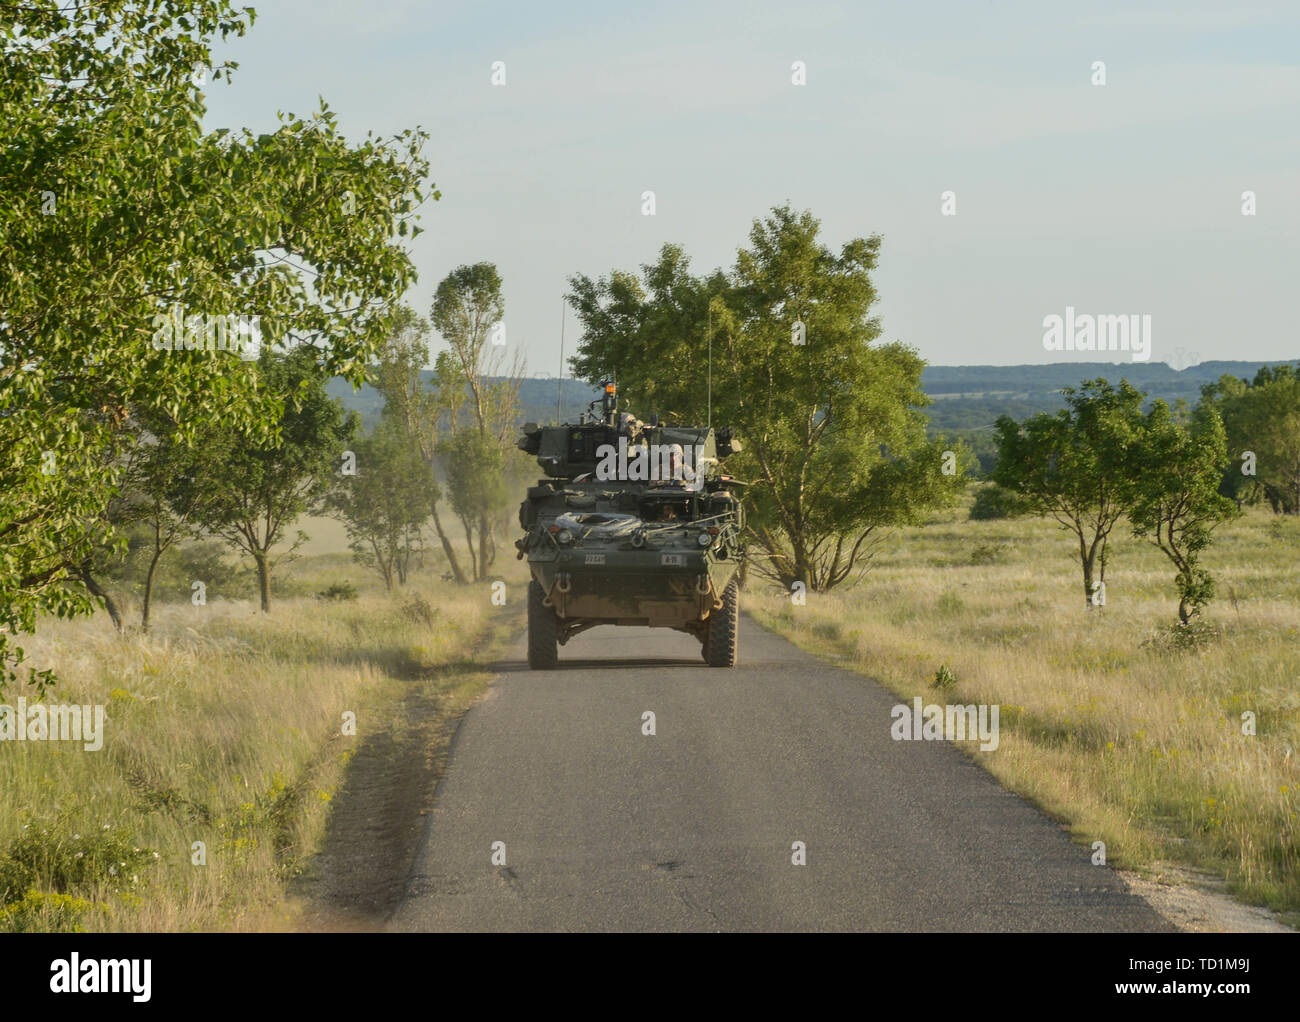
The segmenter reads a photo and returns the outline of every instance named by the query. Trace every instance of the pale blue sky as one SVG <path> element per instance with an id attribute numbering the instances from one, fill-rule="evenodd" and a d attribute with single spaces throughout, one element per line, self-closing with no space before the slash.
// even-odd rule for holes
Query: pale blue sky
<path id="1" fill-rule="evenodd" d="M 423 3 L 404 0 L 253 0 L 260 15 L 250 34 L 217 50 L 242 64 L 231 85 L 210 85 L 208 125 L 269 128 L 277 109 L 306 115 L 323 95 L 350 138 L 420 125 L 430 132 L 431 175 L 444 198 L 427 206 L 413 254 L 421 279 L 406 299 L 424 315 L 440 278 L 459 263 L 493 260 L 504 277 L 508 341 L 524 346 L 530 371 L 554 373 L 558 362 L 560 306 L 567 276 L 649 263 L 666 240 L 683 243 L 698 273 L 732 263 L 753 219 L 784 200 L 814 211 L 830 244 L 869 233 L 883 234 L 878 310 L 887 339 L 907 342 L 935 365 L 1062 361 L 1042 347 L 1043 318 L 1072 305 L 1082 313 L 1152 315 L 1152 361 L 1300 358 L 1295 311 L 1300 245 L 1300 4 L 969 2 L 945 3 Z M 640 195 L 649 188 L 657 194 L 657 216 L 641 216 Z M 942 191 L 956 191 L 958 215 L 940 216 Z M 1240 195 L 1257 192 L 1258 215 L 1242 217 Z M 794 60 L 807 63 L 807 86 L 789 84 Z M 1106 61 L 1107 85 L 1090 85 L 1091 64 Z M 507 86 L 491 86 L 491 64 L 506 63 Z M 578 332 L 569 314 L 568 353 Z"/>

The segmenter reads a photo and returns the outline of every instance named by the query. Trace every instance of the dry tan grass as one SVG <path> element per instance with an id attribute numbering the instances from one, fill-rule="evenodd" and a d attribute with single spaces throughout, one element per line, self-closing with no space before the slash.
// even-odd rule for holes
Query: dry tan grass
<path id="1" fill-rule="evenodd" d="M 1070 825 L 1077 841 L 1105 841 L 1110 862 L 1136 869 L 1167 859 L 1216 871 L 1243 900 L 1297 913 L 1300 905 L 1300 524 L 1257 512 L 1223 528 L 1205 560 L 1219 581 L 1219 596 L 1205 616 L 1222 634 L 1201 651 L 1182 651 L 1162 639 L 1176 615 L 1171 568 L 1159 552 L 1123 535 L 1113 545 L 1104 610 L 1084 611 L 1079 570 L 1068 535 L 1043 520 L 967 522 L 963 511 L 890 538 L 861 586 L 824 595 L 811 594 L 802 608 L 781 593 L 751 585 L 747 608 L 810 651 L 842 659 L 907 698 L 922 694 L 928 702 L 1001 704 L 1001 747 L 994 753 L 973 753 L 1000 779 Z M 942 664 L 959 679 L 952 695 L 940 695 L 930 684 Z M 1242 734 L 1242 712 L 1256 713 L 1257 736 Z"/>
<path id="2" fill-rule="evenodd" d="M 489 677 L 475 656 L 492 656 L 494 629 L 507 631 L 518 607 L 493 608 L 486 585 L 460 589 L 425 578 L 390 596 L 356 567 L 349 569 L 328 555 L 313 573 L 310 557 L 295 567 L 306 589 L 345 576 L 359 583 L 363 594 L 354 601 L 328 602 L 305 596 L 275 600 L 269 617 L 256 613 L 253 601 L 159 605 L 151 633 L 113 634 L 103 613 L 91 620 L 47 621 L 25 645 L 35 665 L 57 667 L 62 682 L 46 701 L 107 705 L 105 748 L 92 753 L 70 743 L 6 742 L 0 748 L 0 860 L 24 826 L 49 829 L 51 837 L 124 826 L 139 847 L 159 853 L 123 895 L 101 888 L 72 892 L 99 905 L 80 921 L 90 929 L 194 930 L 263 928 L 274 923 L 284 885 L 319 845 L 331 798 L 359 741 L 380 728 L 412 685 L 429 685 L 451 712 L 464 707 Z M 191 847 L 197 840 L 206 844 L 207 866 L 192 866 Z M 342 734 L 343 712 L 356 713 L 357 737 Z M 22 692 L 14 689 L 5 698 L 11 705 Z"/>

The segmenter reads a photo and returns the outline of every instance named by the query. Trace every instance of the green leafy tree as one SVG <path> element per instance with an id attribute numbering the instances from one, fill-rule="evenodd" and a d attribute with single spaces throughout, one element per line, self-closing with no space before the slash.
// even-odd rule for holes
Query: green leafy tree
<path id="1" fill-rule="evenodd" d="M 1240 502 L 1254 502 L 1261 494 L 1276 513 L 1300 514 L 1300 366 L 1281 365 L 1261 368 L 1250 383 L 1229 375 L 1202 388 L 1202 403 L 1213 407 L 1223 419 L 1231 458 L 1222 477 L 1221 492 Z"/>
<path id="2" fill-rule="evenodd" d="M 271 551 L 287 537 L 288 530 L 303 512 L 319 509 L 337 474 L 343 471 L 361 417 L 354 412 L 345 414 L 341 402 L 325 393 L 327 379 L 311 349 L 301 349 L 280 355 L 265 351 L 256 363 L 265 391 L 278 396 L 283 410 L 278 419 L 274 439 L 268 441 L 255 436 L 229 435 L 215 440 L 205 449 L 214 482 L 210 498 L 198 511 L 197 518 L 204 528 L 251 558 L 256 568 L 262 612 L 270 612 L 272 569 L 306 537 L 300 532 L 288 551 L 274 556 Z"/>
<path id="3" fill-rule="evenodd" d="M 372 434 L 355 440 L 356 474 L 339 477 L 328 499 L 328 507 L 344 523 L 356 561 L 376 570 L 391 592 L 394 582 L 406 583 L 409 560 L 421 541 L 422 528 L 435 501 L 436 483 L 400 423 L 386 416 Z"/>
<path id="4" fill-rule="evenodd" d="M 504 500 L 506 456 L 513 445 L 517 427 L 518 393 L 524 365 L 517 349 L 514 362 L 507 362 L 505 343 L 493 343 L 492 333 L 503 329 L 504 304 L 500 277 L 493 263 L 484 262 L 456 267 L 436 288 L 431 320 L 450 348 L 436 359 L 436 373 L 441 389 L 441 401 L 447 417 L 448 436 L 441 447 L 447 462 L 449 495 L 465 530 L 470 564 L 476 581 L 485 578 L 496 557 L 493 523 Z M 463 436 L 472 431 L 474 440 Z"/>
<path id="5" fill-rule="evenodd" d="M 1248 504 L 1255 505 L 1262 493 L 1255 466 L 1248 464 L 1247 448 L 1240 447 L 1233 406 L 1249 386 L 1248 382 L 1230 374 L 1224 374 L 1218 381 L 1202 385 L 1198 408 L 1214 408 L 1224 423 L 1229 452 L 1234 455 L 1225 468 L 1220 481 L 1219 492 L 1234 501 L 1239 509 Z"/>
<path id="6" fill-rule="evenodd" d="M 122 489 L 122 499 L 128 509 L 125 521 L 143 528 L 147 553 L 143 569 L 141 609 L 141 628 L 147 631 L 150 625 L 155 576 L 161 559 L 179 540 L 196 535 L 196 522 L 221 490 L 221 481 L 202 447 L 191 446 L 180 439 L 178 422 L 165 411 L 147 408 L 138 411 L 134 419 L 139 429 Z"/>
<path id="7" fill-rule="evenodd" d="M 226 352 L 183 348 L 208 336 L 203 316 L 258 316 L 266 346 L 286 340 L 316 344 L 328 371 L 361 383 L 366 364 L 387 333 L 391 305 L 414 280 L 405 246 L 427 171 L 420 130 L 349 144 L 326 106 L 307 120 L 289 113 L 273 132 L 203 131 L 204 89 L 228 77 L 234 64 L 214 66 L 210 42 L 246 32 L 254 15 L 223 0 L 101 0 L 93 5 L 57 0 L 0 3 L 0 290 L 0 684 L 14 680 L 21 653 L 12 636 L 34 630 L 39 613 L 67 615 L 92 611 L 93 599 L 70 566 L 84 563 L 113 532 L 105 511 L 120 479 L 129 408 L 165 409 L 179 422 L 181 439 L 191 444 L 214 433 L 268 431 L 278 417 L 276 398 L 258 389 L 254 366 Z M 180 351 L 166 326 L 174 313 L 186 324 Z"/>
<path id="8" fill-rule="evenodd" d="M 616 379 L 621 398 L 644 417 L 653 412 L 670 421 L 702 420 L 707 413 L 708 341 L 710 323 L 714 328 L 714 339 L 721 343 L 721 321 L 730 312 L 725 298 L 730 289 L 729 277 L 719 270 L 707 278 L 691 275 L 689 260 L 681 246 L 664 245 L 655 264 L 642 264 L 640 275 L 617 270 L 596 281 L 582 274 L 571 277 L 568 299 L 583 326 L 583 335 L 569 364 L 575 376 L 595 384 Z M 715 363 L 721 384 L 721 348 L 717 349 Z"/>
<path id="9" fill-rule="evenodd" d="M 478 529 L 485 513 L 491 515 L 510 500 L 504 468 L 504 453 L 495 438 L 481 436 L 475 429 L 465 429 L 449 437 L 441 447 L 446 467 L 446 486 L 452 506 L 464 527 L 467 542 L 483 535 Z M 490 565 L 492 560 L 481 561 L 471 546 L 469 551 L 471 563 Z M 495 556 L 495 546 L 488 546 L 488 558 Z M 485 566 L 476 578 L 487 577 Z M 491 543 L 491 527 L 487 532 Z"/>
<path id="10" fill-rule="evenodd" d="M 749 477 L 749 529 L 767 555 L 766 572 L 787 587 L 797 582 L 824 591 L 859 576 L 885 526 L 921 522 L 927 512 L 952 500 L 961 491 L 971 458 L 963 445 L 927 441 L 920 379 L 923 361 L 904 344 L 877 344 L 882 328 L 870 312 L 877 298 L 871 278 L 879 253 L 879 237 L 852 239 L 834 252 L 819 240 L 820 224 L 811 214 L 781 206 L 754 224 L 731 272 L 694 277 L 681 247 L 665 245 L 656 263 L 643 266 L 640 276 L 617 271 L 599 281 L 580 275 L 572 278 L 569 299 L 583 326 L 583 338 L 571 365 L 575 374 L 592 382 L 615 378 L 631 407 L 644 418 L 651 413 L 698 423 L 706 419 L 735 428 L 745 448 L 727 464 L 735 474 Z"/>
<path id="11" fill-rule="evenodd" d="M 1132 478 L 1131 452 L 1142 424 L 1142 394 L 1124 380 L 1116 388 L 1103 378 L 1063 390 L 1068 406 L 1055 415 L 1039 414 L 1017 423 L 1005 415 L 998 420 L 999 455 L 992 479 L 999 485 L 1015 493 L 1027 513 L 1053 518 L 1076 537 L 1086 607 L 1090 608 L 1103 600 L 1108 544 L 1111 533 L 1129 504 Z"/>
<path id="12" fill-rule="evenodd" d="M 395 423 L 400 424 L 408 439 L 420 455 L 424 474 L 433 482 L 439 467 L 439 457 L 446 414 L 444 395 L 436 382 L 429 385 L 421 375 L 430 360 L 429 323 L 408 307 L 402 306 L 396 310 L 391 331 L 380 350 L 373 374 L 375 387 L 385 398 L 384 415 Z M 466 584 L 468 580 L 438 510 L 443 491 L 435 483 L 430 490 L 430 514 L 452 577 L 458 584 Z"/>
<path id="13" fill-rule="evenodd" d="M 1148 539 L 1166 555 L 1176 568 L 1175 582 L 1180 598 L 1178 610 L 1180 622 L 1185 626 L 1214 596 L 1214 579 L 1201 563 L 1200 556 L 1210 541 L 1213 528 L 1238 513 L 1233 501 L 1217 492 L 1224 465 L 1228 460 L 1225 429 L 1215 408 L 1202 408 L 1190 424 L 1179 424 L 1165 402 L 1157 401 L 1140 426 L 1138 442 L 1131 454 L 1133 489 L 1127 513 L 1137 536 Z"/>

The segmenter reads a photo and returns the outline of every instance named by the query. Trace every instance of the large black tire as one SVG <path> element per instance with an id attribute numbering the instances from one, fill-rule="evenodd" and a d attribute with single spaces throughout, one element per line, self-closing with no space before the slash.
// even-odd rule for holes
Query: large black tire
<path id="1" fill-rule="evenodd" d="M 530 669 L 539 670 L 555 669 L 558 662 L 558 620 L 553 608 L 545 605 L 545 591 L 536 580 L 529 582 L 528 611 L 528 661 Z"/>
<path id="2" fill-rule="evenodd" d="M 716 609 L 710 614 L 704 653 L 706 663 L 711 667 L 734 667 L 737 661 L 738 639 L 739 591 L 738 581 L 734 577 L 723 592 L 722 607 Z"/>

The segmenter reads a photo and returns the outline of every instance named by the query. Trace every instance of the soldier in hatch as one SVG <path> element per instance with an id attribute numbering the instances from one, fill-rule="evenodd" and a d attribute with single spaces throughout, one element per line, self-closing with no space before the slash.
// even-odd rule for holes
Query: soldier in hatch
<path id="1" fill-rule="evenodd" d="M 662 465 L 664 470 L 661 475 L 661 486 L 667 486 L 675 488 L 684 488 L 683 475 L 683 467 L 684 451 L 681 445 L 674 443 L 667 448 L 666 464 Z"/>

